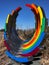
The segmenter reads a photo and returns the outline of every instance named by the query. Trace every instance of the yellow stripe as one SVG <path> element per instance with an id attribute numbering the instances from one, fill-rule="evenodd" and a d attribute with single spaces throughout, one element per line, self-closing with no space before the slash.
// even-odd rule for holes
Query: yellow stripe
<path id="1" fill-rule="evenodd" d="M 38 8 L 37 8 L 40 15 L 40 16 L 41 26 L 42 24 L 43 13 L 39 5 Z"/>
<path id="2" fill-rule="evenodd" d="M 7 24 L 10 16 L 10 15 L 9 13 L 8 16 L 6 20 L 6 22 Z"/>
<path id="3" fill-rule="evenodd" d="M 40 16 L 40 21 L 42 26 L 42 22 L 43 14 L 41 9 L 39 5 L 38 8 L 37 8 L 39 12 Z M 27 49 L 32 46 L 34 45 L 34 44 L 37 40 L 40 34 L 41 28 L 40 29 L 39 34 L 32 44 L 26 47 L 22 47 L 23 49 Z M 31 38 L 31 40 L 32 40 L 32 39 Z"/>

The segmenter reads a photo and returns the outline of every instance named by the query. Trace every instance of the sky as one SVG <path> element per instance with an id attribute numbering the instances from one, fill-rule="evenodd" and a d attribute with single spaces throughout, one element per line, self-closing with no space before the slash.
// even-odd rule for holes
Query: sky
<path id="1" fill-rule="evenodd" d="M 30 9 L 31 8 L 26 7 L 25 4 L 35 4 L 42 7 L 45 13 L 47 19 L 49 19 L 49 0 L 0 0 L 0 29 L 4 29 L 5 24 L 7 16 L 9 15 L 7 14 L 11 14 L 12 10 L 14 10 L 18 7 L 20 6 L 22 9 L 19 13 L 19 14 L 16 20 L 16 24 L 17 28 L 22 29 L 23 29 L 35 28 L 35 21 L 36 23 L 35 19 L 34 14 Z"/>

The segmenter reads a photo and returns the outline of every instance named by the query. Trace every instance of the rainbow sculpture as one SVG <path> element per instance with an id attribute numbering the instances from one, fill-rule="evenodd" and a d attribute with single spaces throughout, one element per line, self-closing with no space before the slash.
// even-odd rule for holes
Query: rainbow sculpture
<path id="1" fill-rule="evenodd" d="M 24 44 L 21 40 L 20 42 L 21 46 L 21 53 L 19 53 L 15 55 L 16 51 L 15 49 L 17 48 L 14 47 L 14 42 L 12 41 L 15 41 L 16 39 L 18 37 L 15 32 L 15 25 L 14 27 L 15 23 L 14 25 L 15 21 L 16 17 L 17 17 L 18 13 L 21 9 L 21 7 L 19 7 L 15 10 L 11 13 L 13 14 L 9 14 L 6 21 L 4 35 L 4 43 L 7 48 L 8 51 L 4 52 L 8 55 L 7 56 L 16 61 L 19 62 L 25 63 L 26 62 L 32 61 L 33 58 L 32 57 L 36 54 L 37 54 L 40 49 L 39 46 L 41 43 L 45 35 L 45 31 L 44 33 L 45 29 L 45 25 L 46 19 L 43 12 L 41 7 L 39 6 L 34 5 L 36 4 L 26 4 L 26 6 L 30 8 L 32 12 L 33 11 L 34 12 L 37 25 L 36 26 L 36 30 L 33 37 L 31 38 L 32 39 L 27 42 L 24 42 Z M 15 34 L 16 38 L 14 38 L 14 36 Z M 17 43 L 18 42 L 15 43 L 16 45 Z M 14 39 L 15 39 L 15 40 L 12 40 Z M 11 35 L 12 35 L 12 36 L 11 37 Z M 21 45 L 21 43 L 22 43 L 22 44 Z M 13 49 L 12 50 L 12 48 L 13 48 Z M 13 55 L 13 53 L 14 53 L 14 54 Z M 18 56 L 17 57 L 17 55 L 18 55 Z"/>

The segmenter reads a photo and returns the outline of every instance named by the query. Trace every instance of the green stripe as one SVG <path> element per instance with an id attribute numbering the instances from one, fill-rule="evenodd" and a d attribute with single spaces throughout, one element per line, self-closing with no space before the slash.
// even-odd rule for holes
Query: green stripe
<path id="1" fill-rule="evenodd" d="M 40 33 L 38 38 L 34 44 L 30 47 L 26 49 L 23 49 L 23 51 L 28 50 L 35 45 L 38 40 L 39 39 L 42 32 L 44 32 L 45 26 L 45 18 L 42 19 L 42 24 Z M 43 26 L 43 24 L 44 24 L 44 25 Z"/>
<path id="2" fill-rule="evenodd" d="M 41 32 L 44 32 L 45 28 L 45 23 L 46 19 L 44 18 L 43 17 L 42 22 Z"/>

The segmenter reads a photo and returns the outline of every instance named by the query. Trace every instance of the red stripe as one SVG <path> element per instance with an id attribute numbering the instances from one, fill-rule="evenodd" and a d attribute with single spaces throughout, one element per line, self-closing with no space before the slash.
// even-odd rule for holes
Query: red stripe
<path id="1" fill-rule="evenodd" d="M 19 7 L 17 8 L 16 9 L 17 12 L 21 10 L 21 7 Z"/>
<path id="2" fill-rule="evenodd" d="M 21 56 L 25 56 L 25 57 L 29 56 L 33 56 L 40 50 L 37 46 L 37 48 L 31 52 L 27 54 L 20 54 Z"/>
<path id="3" fill-rule="evenodd" d="M 26 6 L 31 8 L 32 10 L 32 6 L 30 4 L 26 4 Z"/>
<path id="4" fill-rule="evenodd" d="M 10 49 L 7 43 L 6 42 L 5 40 L 4 43 L 5 47 L 6 46 L 9 51 L 10 51 Z"/>

